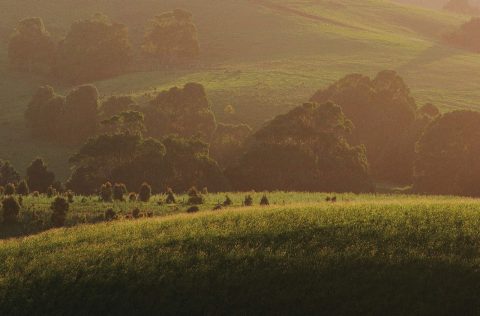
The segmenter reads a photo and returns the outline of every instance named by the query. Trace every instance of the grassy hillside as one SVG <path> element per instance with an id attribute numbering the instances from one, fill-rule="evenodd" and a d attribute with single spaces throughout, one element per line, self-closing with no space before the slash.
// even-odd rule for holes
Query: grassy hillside
<path id="1" fill-rule="evenodd" d="M 93 1 L 21 1 L 5 0 L 0 13 L 0 34 L 6 35 L 20 17 L 33 15 L 43 17 L 49 30 L 58 38 L 63 35 L 72 21 L 89 16 L 97 12 L 103 12 L 129 25 L 135 43 L 140 38 L 144 22 L 150 17 L 165 10 L 181 7 L 192 12 L 199 29 L 202 53 L 199 65 L 191 69 L 163 71 L 143 71 L 96 83 L 102 95 L 133 93 L 140 99 L 145 95 L 168 87 L 194 81 L 204 84 L 221 122 L 223 108 L 229 104 L 234 105 L 241 119 L 255 127 L 271 117 L 305 101 L 319 88 L 351 72 L 360 72 L 371 75 L 385 68 L 398 70 L 411 87 L 419 103 L 433 102 L 445 110 L 461 108 L 476 108 L 480 93 L 476 81 L 480 66 L 480 59 L 477 55 L 445 47 L 439 40 L 444 33 L 460 25 L 467 18 L 436 11 L 431 11 L 380 0 L 357 1 L 353 0 L 328 1 L 318 0 L 239 0 L 212 1 L 208 0 L 143 0 L 134 2 L 117 0 Z M 68 175 L 66 157 L 74 150 L 31 141 L 23 123 L 23 112 L 31 94 L 44 80 L 9 73 L 6 68 L 5 42 L 0 47 L 0 157 L 11 160 L 22 170 L 34 156 L 41 155 L 47 159 L 61 177 Z M 57 83 L 56 88 L 61 92 L 70 89 Z"/>
<path id="2" fill-rule="evenodd" d="M 238 314 L 299 314 L 440 315 L 477 314 L 480 307 L 478 299 L 480 276 L 478 269 L 480 242 L 480 201 L 456 198 L 371 197 L 332 204 L 323 203 L 279 205 L 263 208 L 241 208 L 213 213 L 206 212 L 195 215 L 176 215 L 165 218 L 119 222 L 52 231 L 23 239 L 0 242 L 0 313 L 7 315 L 52 314 L 85 315 L 104 314 L 225 314 L 234 311 Z"/>

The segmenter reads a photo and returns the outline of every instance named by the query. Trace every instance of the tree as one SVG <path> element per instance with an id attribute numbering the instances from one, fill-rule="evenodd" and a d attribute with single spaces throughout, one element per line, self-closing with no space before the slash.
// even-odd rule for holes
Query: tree
<path id="1" fill-rule="evenodd" d="M 103 119 L 107 119 L 112 117 L 122 112 L 131 111 L 139 111 L 140 109 L 138 105 L 134 99 L 130 96 L 111 96 L 101 104 L 100 109 L 100 115 Z"/>
<path id="2" fill-rule="evenodd" d="M 9 196 L 4 198 L 2 202 L 3 220 L 5 224 L 11 224 L 17 222 L 19 213 L 20 211 L 20 205 L 16 198 L 12 196 Z"/>
<path id="3" fill-rule="evenodd" d="M 61 227 L 65 225 L 66 217 L 66 215 L 69 209 L 69 204 L 67 200 L 65 198 L 61 197 L 56 197 L 54 201 L 53 201 L 51 205 L 51 209 L 53 212 L 51 218 L 52 223 L 54 227 Z"/>
<path id="4" fill-rule="evenodd" d="M 112 202 L 113 200 L 113 188 L 111 183 L 109 182 L 107 182 L 103 184 L 100 189 L 100 199 L 104 202 Z"/>
<path id="5" fill-rule="evenodd" d="M 125 25 L 113 22 L 108 17 L 98 14 L 89 19 L 73 23 L 69 31 L 64 40 L 59 43 L 57 63 L 56 62 L 55 72 L 58 78 L 75 83 L 82 83 L 111 77 L 125 72 L 128 68 L 133 58 L 131 45 L 128 36 L 128 30 Z"/>
<path id="6" fill-rule="evenodd" d="M 225 168 L 232 164 L 241 154 L 247 139 L 251 134 L 252 130 L 249 126 L 244 124 L 238 125 L 225 124 L 219 123 L 210 143 L 210 155 L 224 168 Z"/>
<path id="7" fill-rule="evenodd" d="M 147 183 L 146 182 L 142 184 L 139 190 L 138 199 L 143 202 L 148 202 L 150 199 L 152 194 L 152 190 L 151 186 Z"/>
<path id="8" fill-rule="evenodd" d="M 171 134 L 175 134 L 185 138 L 196 137 L 208 142 L 216 128 L 216 120 L 204 88 L 201 84 L 193 83 L 188 83 L 182 89 L 175 87 L 167 91 L 160 92 L 150 103 L 145 112 L 146 126 L 151 136 L 159 138 Z"/>
<path id="9" fill-rule="evenodd" d="M 146 128 L 144 122 L 144 114 L 138 111 L 126 111 L 118 114 L 108 119 L 101 122 L 103 126 L 107 133 L 115 133 L 120 134 L 125 133 L 129 134 L 142 136 L 146 132 Z"/>
<path id="10" fill-rule="evenodd" d="M 372 175 L 376 180 L 391 182 L 399 184 L 410 184 L 413 176 L 413 160 L 415 144 L 417 140 L 412 134 L 418 135 L 419 124 L 425 123 L 425 117 L 417 113 L 417 106 L 407 86 L 399 75 L 393 71 L 381 71 L 374 79 L 358 74 L 351 74 L 336 82 L 325 89 L 318 91 L 311 100 L 318 103 L 330 101 L 334 102 L 340 106 L 348 119 L 352 121 L 355 128 L 348 138 L 349 142 L 355 145 L 365 145 Z M 397 150 L 402 147 L 402 151 Z"/>
<path id="11" fill-rule="evenodd" d="M 27 177 L 26 178 L 29 188 L 33 191 L 37 191 L 41 193 L 46 193 L 49 186 L 52 186 L 55 181 L 55 177 L 54 172 L 48 171 L 48 167 L 45 163 L 42 158 L 35 158 L 27 169 L 26 172 Z"/>
<path id="12" fill-rule="evenodd" d="M 14 183 L 18 183 L 20 180 L 20 176 L 19 174 L 11 164 L 10 162 L 0 160 L 0 186 L 6 186 L 9 184 Z"/>
<path id="13" fill-rule="evenodd" d="M 10 40 L 8 49 L 9 63 L 13 69 L 32 73 L 45 74 L 49 74 L 55 58 L 56 46 L 50 35 L 46 29 L 41 18 L 25 18 L 19 22 L 15 31 Z"/>
<path id="14" fill-rule="evenodd" d="M 472 111 L 454 111 L 438 117 L 431 123 L 418 143 L 415 167 L 414 190 L 419 193 L 471 196 L 480 196 L 480 162 L 478 158 L 480 154 L 480 113 Z"/>
<path id="15" fill-rule="evenodd" d="M 463 24 L 459 29 L 454 31 L 446 36 L 446 41 L 451 45 L 466 49 L 476 53 L 480 53 L 480 17 L 474 17 L 469 21 Z"/>
<path id="16" fill-rule="evenodd" d="M 17 188 L 17 194 L 25 196 L 29 195 L 30 191 L 29 187 L 26 181 L 24 180 L 22 180 L 19 184 Z"/>
<path id="17" fill-rule="evenodd" d="M 166 12 L 149 21 L 146 30 L 142 47 L 145 53 L 155 58 L 162 64 L 170 64 L 177 61 L 184 60 L 189 60 L 198 57 L 200 50 L 197 35 L 197 30 L 192 20 L 192 14 L 179 8 L 170 12 Z"/>
<path id="18" fill-rule="evenodd" d="M 364 148 L 360 146 L 353 147 L 348 144 L 345 138 L 353 127 L 352 123 L 344 115 L 341 108 L 331 103 L 326 103 L 322 105 L 307 103 L 283 115 L 278 116 L 254 134 L 250 143 L 238 163 L 226 170 L 227 175 L 236 190 L 273 191 L 277 190 L 294 191 L 307 191 L 368 192 L 372 191 L 373 187 L 370 177 Z"/>
<path id="19" fill-rule="evenodd" d="M 95 134 L 97 129 L 98 91 L 94 86 L 88 85 L 84 85 L 72 90 L 66 97 L 55 94 L 54 89 L 49 86 L 44 86 L 40 87 L 32 98 L 25 113 L 25 119 L 33 137 L 54 142 L 67 143 L 78 143 Z"/>

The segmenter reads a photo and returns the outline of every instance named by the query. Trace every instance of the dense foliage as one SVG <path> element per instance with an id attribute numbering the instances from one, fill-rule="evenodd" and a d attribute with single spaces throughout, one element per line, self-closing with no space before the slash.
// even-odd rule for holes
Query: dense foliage
<path id="1" fill-rule="evenodd" d="M 442 194 L 474 196 L 480 196 L 480 162 L 478 158 L 480 154 L 480 113 L 471 111 L 454 111 L 437 118 L 428 128 L 418 144 L 418 152 L 415 167 L 415 177 L 414 188 L 416 192 L 431 194 Z"/>
<path id="2" fill-rule="evenodd" d="M 288 113 L 277 117 L 254 134 L 245 153 L 236 164 L 227 170 L 227 175 L 236 190 L 287 190 L 324 191 L 345 191 L 362 192 L 374 190 L 369 176 L 368 165 L 363 147 L 351 147 L 345 139 L 352 127 L 351 123 L 344 115 L 341 108 L 331 103 L 319 105 L 309 103 L 296 108 Z"/>
<path id="3" fill-rule="evenodd" d="M 377 180 L 408 184 L 412 181 L 415 144 L 422 132 L 424 126 L 429 123 L 428 116 L 417 113 L 417 106 L 407 86 L 399 75 L 392 71 L 381 71 L 374 79 L 358 74 L 351 74 L 336 82 L 325 89 L 318 91 L 311 99 L 319 103 L 332 101 L 340 105 L 347 118 L 351 120 L 355 128 L 348 139 L 354 144 L 362 144 L 366 146 L 368 159 L 373 176 Z"/>
<path id="4" fill-rule="evenodd" d="M 480 17 L 474 17 L 469 21 L 465 23 L 457 30 L 448 35 L 446 39 L 451 44 L 480 54 Z"/>

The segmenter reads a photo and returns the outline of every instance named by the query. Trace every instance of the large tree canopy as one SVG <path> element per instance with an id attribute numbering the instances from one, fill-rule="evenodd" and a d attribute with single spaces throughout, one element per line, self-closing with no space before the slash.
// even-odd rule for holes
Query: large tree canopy
<path id="1" fill-rule="evenodd" d="M 176 134 L 185 138 L 196 137 L 208 142 L 216 128 L 216 122 L 215 117 L 203 86 L 196 83 L 188 83 L 182 88 L 174 87 L 167 91 L 160 92 L 150 103 L 145 110 L 145 121 L 149 135 L 156 137 L 162 137 L 169 134 Z"/>
<path id="2" fill-rule="evenodd" d="M 480 196 L 480 142 L 480 113 L 472 111 L 455 111 L 438 117 L 428 128 L 418 144 L 417 151 L 417 157 L 415 165 L 415 175 L 414 188 L 416 192 L 431 194 L 444 194 L 474 196 Z"/>
<path id="3" fill-rule="evenodd" d="M 20 21 L 14 33 L 9 42 L 8 53 L 10 65 L 17 70 L 45 74 L 49 74 L 55 57 L 56 46 L 50 35 L 47 31 L 41 18 L 27 18 Z"/>
<path id="4" fill-rule="evenodd" d="M 163 13 L 150 21 L 147 27 L 144 38 L 143 49 L 147 54 L 155 58 L 164 64 L 169 64 L 176 61 L 192 59 L 198 56 L 200 50 L 197 35 L 197 30 L 192 20 L 192 16 L 190 13 L 180 9 L 177 9 L 170 12 Z"/>
<path id="5" fill-rule="evenodd" d="M 346 116 L 354 123 L 355 130 L 348 139 L 354 144 L 365 144 L 373 176 L 378 180 L 399 183 L 412 183 L 414 146 L 426 123 L 425 116 L 417 114 L 417 106 L 408 88 L 400 76 L 392 71 L 381 71 L 374 79 L 358 74 L 351 74 L 336 82 L 324 90 L 320 90 L 312 97 L 312 101 L 320 103 L 332 101 L 341 106 Z"/>
<path id="6" fill-rule="evenodd" d="M 97 14 L 90 19 L 76 22 L 72 25 L 66 37 L 59 45 L 57 62 L 55 67 L 56 75 L 61 79 L 76 83 L 83 83 L 114 76 L 126 71 L 131 62 L 133 57 L 131 45 L 129 41 L 127 28 L 125 25 L 113 22 L 106 16 Z"/>
<path id="7" fill-rule="evenodd" d="M 77 143 L 85 141 L 86 137 L 87 138 L 96 134 L 97 126 L 98 91 L 94 86 L 88 85 L 84 85 L 72 90 L 66 97 L 57 95 L 52 87 L 48 86 L 40 87 L 32 98 L 25 113 L 26 122 L 33 136 L 40 139 L 56 142 L 67 143 Z"/>
<path id="8" fill-rule="evenodd" d="M 371 191 L 373 187 L 368 174 L 368 166 L 363 147 L 351 147 L 345 139 L 352 127 L 351 121 L 345 118 L 341 108 L 331 103 L 320 105 L 308 103 L 293 110 L 287 114 L 278 116 L 253 135 L 247 150 L 238 163 L 226 171 L 229 178 L 235 189 L 242 190 L 273 190 L 334 191 L 341 192 L 345 191 L 362 192 Z"/>
<path id="9" fill-rule="evenodd" d="M 209 157 L 208 145 L 198 140 L 189 140 L 172 136 L 164 138 L 162 142 L 151 138 L 145 139 L 140 135 L 135 135 L 127 133 L 122 134 L 102 135 L 90 139 L 70 160 L 74 170 L 67 184 L 68 187 L 78 193 L 91 194 L 107 181 L 121 182 L 132 188 L 138 187 L 145 181 L 149 183 L 155 192 L 163 192 L 168 186 L 178 191 L 185 191 L 192 186 L 207 187 L 213 191 L 228 189 L 228 185 L 217 163 Z"/>
<path id="10" fill-rule="evenodd" d="M 461 26 L 459 29 L 453 32 L 447 36 L 447 41 L 451 44 L 480 54 L 480 18 L 475 17 Z"/>

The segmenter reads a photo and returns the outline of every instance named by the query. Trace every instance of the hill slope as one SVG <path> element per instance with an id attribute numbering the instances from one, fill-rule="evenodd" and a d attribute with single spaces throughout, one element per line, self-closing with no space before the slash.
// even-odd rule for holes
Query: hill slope
<path id="1" fill-rule="evenodd" d="M 480 307 L 478 297 L 480 278 L 477 265 L 480 257 L 479 204 L 476 200 L 449 199 L 401 198 L 330 204 L 294 205 L 232 210 L 188 216 L 182 215 L 160 219 L 113 223 L 58 230 L 23 239 L 0 242 L 0 313 L 8 315 L 49 314 L 89 315 L 106 314 L 224 314 L 234 312 L 240 314 L 369 314 L 373 315 L 440 314 L 474 314 Z"/>
<path id="2" fill-rule="evenodd" d="M 103 12 L 128 25 L 135 42 L 140 38 L 146 20 L 157 13 L 178 7 L 192 11 L 199 30 L 202 52 L 200 65 L 192 69 L 164 71 L 149 71 L 134 73 L 96 83 L 102 95 L 132 93 L 141 98 L 144 94 L 194 80 L 205 85 L 221 122 L 224 106 L 234 104 L 241 119 L 255 127 L 271 117 L 305 101 L 319 88 L 350 72 L 362 72 L 370 75 L 385 68 L 398 70 L 406 79 L 420 103 L 432 102 L 446 110 L 458 108 L 476 108 L 480 93 L 476 81 L 480 66 L 480 56 L 446 47 L 437 40 L 446 32 L 460 25 L 467 18 L 376 0 L 357 1 L 353 0 L 328 1 L 324 0 L 227 0 L 223 1 L 199 0 L 126 1 L 118 0 L 90 1 L 50 1 L 46 2 L 6 0 L 0 15 L 0 28 L 5 38 L 9 31 L 20 17 L 33 15 L 43 17 L 49 30 L 58 37 L 65 33 L 70 23 L 98 12 Z M 35 155 L 43 155 L 63 178 L 68 172 L 66 158 L 73 150 L 31 141 L 23 123 L 23 112 L 30 96 L 39 84 L 48 83 L 38 78 L 29 78 L 9 73 L 6 68 L 5 42 L 0 47 L 0 157 L 11 160 L 22 170 Z M 57 89 L 62 92 L 68 89 L 57 84 Z"/>

